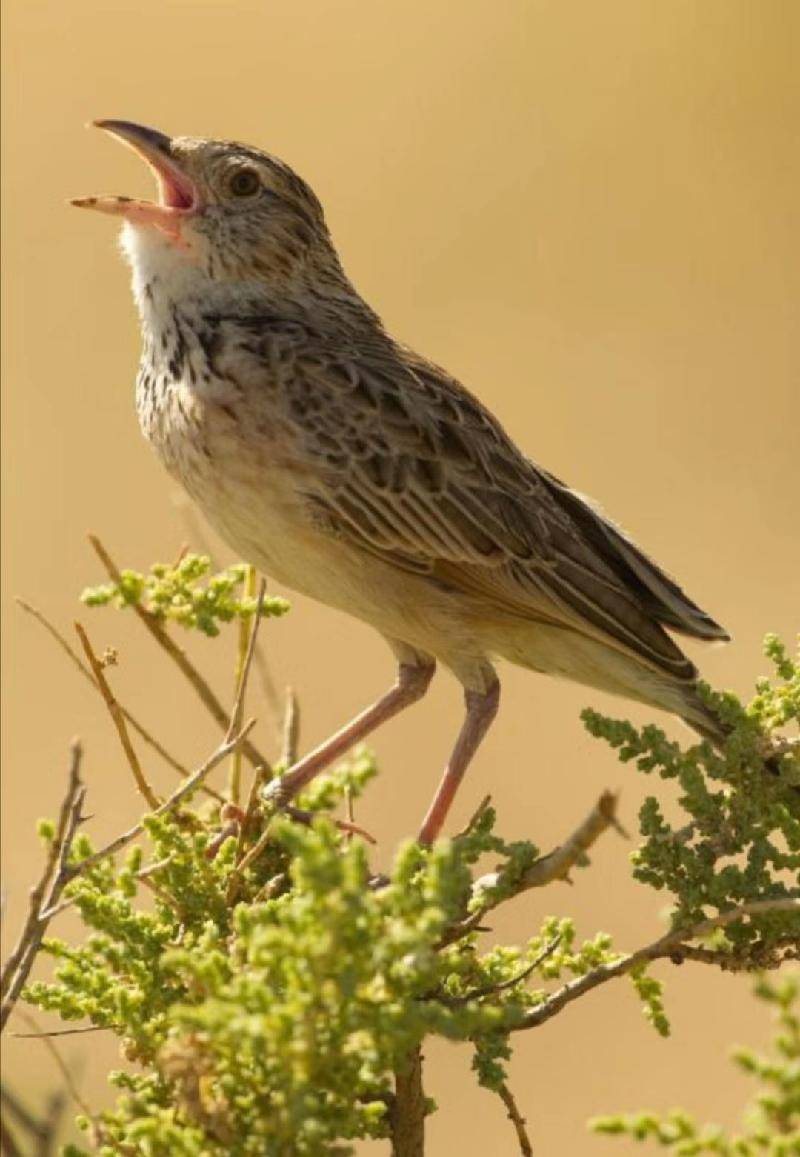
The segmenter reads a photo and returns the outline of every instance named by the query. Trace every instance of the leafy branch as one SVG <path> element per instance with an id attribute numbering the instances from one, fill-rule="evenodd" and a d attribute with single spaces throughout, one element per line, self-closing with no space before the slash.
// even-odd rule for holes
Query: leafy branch
<path id="1" fill-rule="evenodd" d="M 426 850 L 409 840 L 398 848 L 387 874 L 375 873 L 353 817 L 353 803 L 376 776 L 374 761 L 362 751 L 315 782 L 283 816 L 262 798 L 266 764 L 245 781 L 240 767 L 210 802 L 192 806 L 191 798 L 230 751 L 249 743 L 240 712 L 265 596 L 253 607 L 241 587 L 222 585 L 219 604 L 235 623 L 252 622 L 246 641 L 239 634 L 237 691 L 219 748 L 144 818 L 97 850 L 84 834 L 78 753 L 57 823 L 43 826 L 48 854 L 21 937 L 3 976 L 6 1018 L 20 997 L 83 1027 L 113 1032 L 135 1068 L 110 1075 L 120 1094 L 115 1108 L 83 1118 L 90 1152 L 184 1156 L 343 1155 L 354 1138 L 386 1138 L 395 1157 L 420 1157 L 431 1103 L 425 1093 L 423 1051 L 429 1036 L 470 1044 L 477 1080 L 500 1098 L 522 1157 L 532 1153 L 530 1133 L 509 1087 L 507 1069 L 516 1033 L 537 1028 L 601 985 L 627 974 L 650 1022 L 662 1035 L 670 1031 L 661 983 L 647 973 L 653 960 L 691 961 L 726 969 L 771 970 L 798 957 L 800 946 L 800 826 L 798 749 L 784 732 L 800 719 L 800 667 L 773 638 L 766 644 L 776 672 L 746 707 L 728 695 L 714 700 L 731 726 L 731 738 L 721 754 L 702 743 L 684 750 L 659 731 L 586 713 L 586 725 L 645 773 L 678 782 L 680 815 L 670 824 L 654 796 L 642 806 L 632 872 L 640 884 L 671 896 L 670 926 L 644 946 L 622 953 L 601 930 L 582 940 L 568 915 L 548 917 L 524 945 L 487 945 L 485 920 L 492 911 L 532 888 L 549 887 L 588 866 L 591 847 L 610 829 L 620 830 L 616 796 L 604 792 L 570 833 L 545 855 L 529 840 L 505 841 L 489 800 L 484 800 L 463 832 Z M 173 659 L 172 624 L 206 632 L 208 572 L 185 557 L 126 582 L 101 547 L 114 587 L 98 601 L 131 607 Z M 68 905 L 76 908 L 89 935 L 79 946 L 46 935 L 49 923 Z M 284 731 L 284 764 L 298 754 L 297 708 L 290 695 Z M 53 977 L 30 983 L 31 966 L 40 952 L 54 961 Z M 88 648 L 89 674 L 102 692 L 102 661 Z"/>

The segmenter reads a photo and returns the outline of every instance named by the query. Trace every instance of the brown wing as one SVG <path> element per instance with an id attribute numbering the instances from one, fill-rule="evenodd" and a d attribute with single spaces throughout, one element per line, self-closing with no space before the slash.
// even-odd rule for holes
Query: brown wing
<path id="1" fill-rule="evenodd" d="M 349 355 L 317 349 L 298 353 L 289 376 L 305 450 L 318 463 L 320 484 L 309 484 L 309 497 L 340 532 L 362 548 L 406 569 L 429 574 L 455 588 L 481 596 L 506 611 L 525 618 L 555 620 L 636 655 L 650 666 L 687 682 L 695 678 L 695 669 L 659 624 L 701 635 L 698 624 L 708 624 L 707 638 L 725 634 L 623 536 L 578 496 L 524 458 L 489 412 L 459 384 L 436 367 L 387 341 L 366 352 L 361 344 Z"/>

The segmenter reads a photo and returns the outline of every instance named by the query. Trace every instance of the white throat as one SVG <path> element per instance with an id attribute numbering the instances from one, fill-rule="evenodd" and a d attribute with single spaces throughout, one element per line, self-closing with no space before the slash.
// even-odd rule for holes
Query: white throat
<path id="1" fill-rule="evenodd" d="M 153 315 L 160 312 L 171 303 L 177 305 L 188 300 L 201 298 L 211 293 L 213 285 L 204 268 L 206 255 L 202 252 L 203 240 L 196 235 L 184 244 L 177 244 L 154 227 L 125 222 L 120 237 L 121 250 L 132 270 L 132 288 L 135 301 L 143 323 L 149 325 L 158 320 Z"/>

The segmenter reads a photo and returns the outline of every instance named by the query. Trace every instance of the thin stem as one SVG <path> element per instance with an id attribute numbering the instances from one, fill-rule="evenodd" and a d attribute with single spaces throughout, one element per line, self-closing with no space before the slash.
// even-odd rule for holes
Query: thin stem
<path id="1" fill-rule="evenodd" d="M 264 781 L 264 774 L 262 769 L 258 769 L 255 773 L 252 781 L 246 810 L 239 825 L 238 835 L 233 867 L 228 880 L 226 890 L 226 904 L 231 905 L 235 902 L 241 882 L 241 865 L 245 855 L 246 846 L 250 836 L 259 801 L 259 793 Z"/>
<path id="2" fill-rule="evenodd" d="M 62 802 L 55 834 L 50 844 L 41 877 L 30 893 L 28 913 L 17 943 L 3 969 L 0 979 L 0 992 L 3 998 L 0 1010 L 0 1031 L 4 1028 L 30 973 L 49 920 L 43 913 L 57 903 L 67 882 L 66 865 L 74 837 L 82 818 L 81 811 L 86 789 L 80 777 L 82 750 L 80 743 L 76 738 L 71 745 L 67 789 Z"/>
<path id="3" fill-rule="evenodd" d="M 533 1157 L 533 1148 L 526 1129 L 526 1121 L 521 1115 L 511 1092 L 506 1083 L 502 1083 L 497 1090 L 498 1095 L 505 1106 L 509 1117 L 514 1127 L 521 1157 Z"/>
<path id="4" fill-rule="evenodd" d="M 151 613 L 138 603 L 132 603 L 133 609 L 150 634 L 178 667 L 219 726 L 227 732 L 230 716 L 207 682 L 181 649 L 173 640 L 165 629 L 157 616 Z M 103 545 L 95 535 L 89 535 L 89 541 L 113 582 L 120 585 L 121 573 Z M 269 762 L 250 741 L 246 739 L 241 750 L 252 765 L 270 768 Z"/>
<path id="5" fill-rule="evenodd" d="M 169 864 L 172 860 L 174 856 L 170 855 L 159 861 L 151 864 L 142 869 L 134 874 L 135 879 L 146 882 L 148 877 Z M 50 921 L 64 911 L 75 904 L 75 898 L 66 898 L 47 910 L 47 916 Z"/>
<path id="6" fill-rule="evenodd" d="M 282 738 L 280 762 L 284 769 L 292 767 L 297 761 L 299 750 L 300 726 L 300 710 L 298 698 L 293 688 L 289 686 L 286 690 L 285 708 L 282 729 Z"/>
<path id="7" fill-rule="evenodd" d="M 263 579 L 252 630 L 247 620 L 241 619 L 238 625 L 238 643 L 235 682 L 237 693 L 242 681 L 248 654 L 252 652 L 251 637 L 255 632 L 260 617 L 265 588 Z M 232 803 L 239 805 L 241 794 L 241 763 L 242 759 L 241 748 L 237 748 L 232 755 L 228 789 L 228 796 Z M 256 574 L 254 566 L 247 566 L 245 574 L 244 595 L 251 598 L 255 594 L 256 584 Z"/>
<path id="8" fill-rule="evenodd" d="M 79 672 L 92 686 L 97 692 L 99 690 L 91 671 L 83 662 L 64 637 L 39 609 L 20 598 L 15 598 L 18 606 L 37 621 L 65 653 Z M 174 771 L 182 776 L 190 775 L 190 769 L 169 753 L 163 746 L 121 703 L 120 709 L 128 723 L 149 746 L 153 748 Z M 222 802 L 222 796 L 211 788 L 206 787 L 203 791 Z"/>
<path id="9" fill-rule="evenodd" d="M 115 727 L 138 789 L 151 811 L 158 807 L 159 801 L 152 788 L 146 779 L 128 733 L 124 716 L 106 679 L 102 664 L 96 655 L 85 631 L 80 623 L 76 622 L 74 626 L 82 645 L 98 687 L 105 702 Z"/>
<path id="10" fill-rule="evenodd" d="M 449 996 L 438 994 L 435 999 L 451 1008 L 461 1006 L 488 995 L 493 995 L 512 988 L 521 983 L 536 971 L 555 951 L 561 941 L 561 935 L 556 935 L 535 958 L 518 973 L 508 979 L 478 988 L 459 996 Z"/>
<path id="11" fill-rule="evenodd" d="M 228 737 L 240 728 L 246 691 L 253 660 L 253 656 L 261 620 L 261 614 L 266 587 L 266 582 L 262 578 L 260 586 L 254 618 L 250 632 L 249 639 L 238 681 L 234 702 L 227 731 Z"/>
<path id="12" fill-rule="evenodd" d="M 236 745 L 241 742 L 255 724 L 255 719 L 250 719 L 235 737 L 225 739 L 215 751 L 168 799 L 152 812 L 153 817 L 159 817 L 172 811 L 198 788 L 209 773 L 230 754 Z M 67 875 L 67 882 L 101 861 L 115 854 L 129 843 L 144 830 L 144 822 L 140 821 L 128 830 L 109 842 L 102 848 L 79 862 L 64 869 Z M 42 914 L 42 919 L 50 919 L 58 910 L 49 907 Z"/>

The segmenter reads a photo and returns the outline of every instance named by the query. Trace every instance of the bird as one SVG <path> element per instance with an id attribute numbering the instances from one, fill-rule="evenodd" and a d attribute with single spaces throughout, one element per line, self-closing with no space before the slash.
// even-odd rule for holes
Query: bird
<path id="1" fill-rule="evenodd" d="M 92 122 L 138 154 L 155 174 L 159 195 L 154 202 L 122 196 L 82 197 L 72 203 L 119 218 L 143 337 L 135 403 L 142 431 L 171 475 L 181 483 L 219 534 L 240 556 L 280 583 L 368 623 L 387 640 L 397 663 L 397 679 L 386 693 L 291 767 L 277 781 L 275 800 L 283 805 L 357 742 L 425 695 L 439 662 L 463 685 L 466 715 L 418 834 L 419 843 L 428 847 L 440 836 L 457 790 L 500 705 L 499 660 L 666 710 L 718 745 L 726 731 L 698 691 L 698 671 L 671 636 L 726 642 L 730 635 L 704 611 L 595 504 L 523 454 L 488 407 L 445 370 L 394 339 L 346 275 L 315 192 L 287 163 L 257 148 L 229 140 L 177 137 L 122 119 Z"/>

